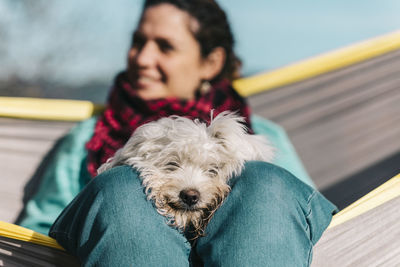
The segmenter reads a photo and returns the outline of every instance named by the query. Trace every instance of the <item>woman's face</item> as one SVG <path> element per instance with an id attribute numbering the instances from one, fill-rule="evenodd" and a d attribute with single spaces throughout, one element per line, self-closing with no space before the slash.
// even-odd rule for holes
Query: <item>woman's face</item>
<path id="1" fill-rule="evenodd" d="M 128 55 L 128 67 L 127 69 L 129 80 L 133 87 L 138 90 L 138 95 L 145 99 L 150 99 L 176 97 L 183 99 L 190 99 L 194 97 L 194 93 L 201 83 L 202 79 L 211 79 L 210 72 L 209 62 L 201 57 L 200 45 L 194 37 L 192 33 L 198 26 L 197 21 L 184 11 L 182 11 L 170 4 L 161 4 L 146 9 L 139 25 L 133 37 L 133 42 Z"/>

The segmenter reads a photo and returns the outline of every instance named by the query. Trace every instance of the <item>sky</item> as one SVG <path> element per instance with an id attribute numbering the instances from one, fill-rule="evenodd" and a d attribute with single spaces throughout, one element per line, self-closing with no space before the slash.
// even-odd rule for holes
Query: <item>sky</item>
<path id="1" fill-rule="evenodd" d="M 125 67 L 126 56 L 132 32 L 136 24 L 141 6 L 142 0 L 71 0 L 67 1 L 57 0 L 0 0 L 0 80 L 15 75 L 23 79 L 48 79 L 73 84 L 79 84 L 92 81 L 111 81 L 115 74 Z M 338 0 L 334 1 L 320 0 L 291 1 L 287 0 L 220 0 L 219 2 L 227 11 L 237 42 L 236 50 L 243 62 L 243 74 L 248 75 L 270 70 L 367 39 L 395 31 L 400 29 L 400 0 Z"/>

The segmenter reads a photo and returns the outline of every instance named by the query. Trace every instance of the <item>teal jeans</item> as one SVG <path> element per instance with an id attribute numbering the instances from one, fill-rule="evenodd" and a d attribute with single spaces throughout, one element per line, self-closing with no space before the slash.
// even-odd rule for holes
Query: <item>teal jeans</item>
<path id="1" fill-rule="evenodd" d="M 234 177 L 231 181 L 232 190 L 223 204 L 217 211 L 207 227 L 205 236 L 198 239 L 193 249 L 183 234 L 167 225 L 164 217 L 158 214 L 151 202 L 147 200 L 136 171 L 126 166 L 117 167 L 103 173 L 91 181 L 60 215 L 50 230 L 50 236 L 54 238 L 68 251 L 79 258 L 84 266 L 185 266 L 196 265 L 201 261 L 206 266 L 310 266 L 312 255 L 312 248 L 330 222 L 335 207 L 318 192 L 283 169 L 271 164 L 260 162 L 247 162 L 241 176 Z"/>

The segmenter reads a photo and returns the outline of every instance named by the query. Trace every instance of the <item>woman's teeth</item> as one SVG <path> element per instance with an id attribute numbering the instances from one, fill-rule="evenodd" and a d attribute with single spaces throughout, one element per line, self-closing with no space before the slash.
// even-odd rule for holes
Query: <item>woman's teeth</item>
<path id="1" fill-rule="evenodd" d="M 147 82 L 153 82 L 157 80 L 155 78 L 147 77 L 139 77 L 138 80 L 140 82 L 146 83 Z"/>

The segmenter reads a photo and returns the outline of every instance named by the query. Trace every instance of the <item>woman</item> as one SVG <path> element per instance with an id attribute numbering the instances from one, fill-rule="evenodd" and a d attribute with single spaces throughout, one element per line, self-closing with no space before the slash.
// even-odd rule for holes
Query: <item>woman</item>
<path id="1" fill-rule="evenodd" d="M 315 190 L 281 168 L 271 164 L 248 161 L 242 174 L 232 179 L 232 190 L 225 202 L 215 214 L 206 229 L 206 236 L 198 239 L 193 248 L 183 234 L 165 224 L 165 219 L 156 212 L 151 202 L 147 201 L 136 172 L 127 166 L 117 167 L 98 176 L 89 183 L 61 214 L 50 230 L 50 235 L 70 252 L 78 257 L 85 266 L 185 266 L 202 262 L 206 265 L 239 266 L 306 266 L 310 264 L 312 248 L 330 221 L 334 206 Z M 88 180 L 88 171 L 93 178 L 99 166 L 126 142 L 133 130 L 143 123 L 171 114 L 208 119 L 212 108 L 218 113 L 224 110 L 238 110 L 246 119 L 247 127 L 251 126 L 248 107 L 245 102 L 230 86 L 240 64 L 233 51 L 233 39 L 224 13 L 213 0 L 147 0 L 129 52 L 127 71 L 117 76 L 106 111 L 98 119 L 93 131 L 93 121 L 84 123 L 74 130 L 76 136 L 65 141 L 64 146 L 71 158 L 58 154 L 57 163 L 65 166 L 51 171 L 56 177 L 71 174 L 68 178 L 76 181 L 75 187 L 83 186 Z M 39 201 L 28 204 L 28 213 L 42 209 Z M 71 184 L 59 183 L 53 192 L 62 192 Z M 53 201 L 48 209 L 49 213 L 61 205 L 58 201 Z M 90 137 L 85 150 L 79 145 Z M 29 215 L 24 221 L 29 228 Z M 42 187 L 42 193 L 50 188 Z M 49 182 L 50 187 L 55 185 Z"/>

